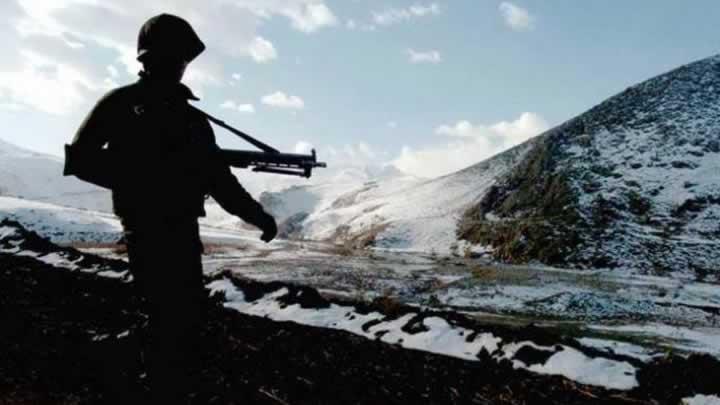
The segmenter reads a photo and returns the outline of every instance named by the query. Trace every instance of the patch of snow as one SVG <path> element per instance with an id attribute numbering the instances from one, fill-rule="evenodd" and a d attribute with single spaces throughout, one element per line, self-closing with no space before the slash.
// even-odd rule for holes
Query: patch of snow
<path id="1" fill-rule="evenodd" d="M 422 350 L 472 361 L 479 361 L 478 355 L 482 350 L 498 359 L 511 359 L 516 367 L 543 374 L 561 375 L 581 383 L 626 390 L 637 386 L 634 367 L 628 363 L 600 357 L 590 358 L 576 349 L 564 345 L 543 364 L 526 365 L 513 357 L 522 346 L 529 345 L 554 352 L 554 348 L 543 348 L 531 342 L 525 342 L 502 344 L 502 340 L 490 333 L 482 333 L 449 324 L 446 320 L 437 316 L 427 317 L 422 320 L 422 329 L 415 325 L 416 333 L 403 331 L 419 314 L 409 313 L 397 318 L 389 318 L 377 312 L 366 314 L 359 313 L 355 307 L 331 304 L 329 308 L 302 308 L 299 304 L 287 305 L 278 300 L 290 292 L 284 287 L 251 302 L 246 301 L 245 294 L 227 278 L 211 282 L 208 286 L 212 294 L 223 293 L 226 299 L 225 306 L 246 314 L 265 317 L 278 321 L 288 321 L 311 326 L 343 330 L 371 339 L 378 339 L 384 342 L 412 349 Z"/>
<path id="2" fill-rule="evenodd" d="M 695 328 L 673 326 L 662 324 L 653 323 L 642 325 L 621 325 L 617 326 L 599 325 L 595 325 L 591 326 L 592 329 L 606 331 L 619 332 L 648 337 L 654 340 L 658 338 L 667 342 L 662 341 L 659 343 L 670 348 L 706 353 L 720 357 L 720 328 L 711 328 L 707 327 Z"/>
<path id="3" fill-rule="evenodd" d="M 589 357 L 578 350 L 564 345 L 549 347 L 538 345 L 532 342 L 519 342 L 507 344 L 503 348 L 503 352 L 500 358 L 510 360 L 515 368 L 521 368 L 541 374 L 556 375 L 561 375 L 573 380 L 584 384 L 600 386 L 612 389 L 628 390 L 638 386 L 635 367 L 628 363 L 600 357 L 594 358 Z M 544 363 L 526 365 L 523 361 L 514 358 L 523 347 L 530 347 L 536 350 L 553 353 Z"/>
<path id="4" fill-rule="evenodd" d="M 543 364 L 531 365 L 528 370 L 543 374 L 562 375 L 580 383 L 605 387 L 613 389 L 626 390 L 632 389 L 638 385 L 635 373 L 636 369 L 630 363 L 602 358 L 590 358 L 574 348 L 564 346 L 562 350 L 558 351 Z"/>
<path id="5" fill-rule="evenodd" d="M 65 256 L 57 252 L 53 252 L 45 255 L 35 256 L 37 260 L 52 266 L 55 267 L 65 268 L 71 270 L 76 270 L 80 268 L 75 261 L 68 260 Z"/>
<path id="6" fill-rule="evenodd" d="M 716 395 L 695 395 L 695 396 L 683 399 L 682 402 L 683 405 L 720 405 L 720 398 Z"/>
<path id="7" fill-rule="evenodd" d="M 638 359 L 644 362 L 648 362 L 657 357 L 662 355 L 662 353 L 656 353 L 644 347 L 624 342 L 613 340 L 593 338 L 581 338 L 576 340 L 585 347 L 590 347 L 605 351 L 614 354 L 622 355 Z"/>
<path id="8" fill-rule="evenodd" d="M 126 279 L 131 276 L 130 275 L 128 270 L 119 272 L 115 271 L 108 270 L 104 271 L 100 271 L 95 274 L 101 277 L 115 279 Z"/>
<path id="9" fill-rule="evenodd" d="M 3 226 L 4 227 L 0 227 L 0 238 L 3 238 L 15 235 L 16 231 L 16 229 L 11 227 L 7 227 Z"/>

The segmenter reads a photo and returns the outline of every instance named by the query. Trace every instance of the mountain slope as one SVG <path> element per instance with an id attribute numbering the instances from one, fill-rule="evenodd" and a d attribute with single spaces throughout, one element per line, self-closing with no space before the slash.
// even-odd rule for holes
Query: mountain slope
<path id="1" fill-rule="evenodd" d="M 539 261 L 555 265 L 587 267 L 621 267 L 656 273 L 672 272 L 701 277 L 717 277 L 720 253 L 720 56 L 715 56 L 677 69 L 632 87 L 579 116 L 547 132 L 541 136 L 523 161 L 500 179 L 481 200 L 463 215 L 458 235 L 471 242 L 494 246 L 496 258 L 513 262 Z"/>
<path id="2" fill-rule="evenodd" d="M 119 220 L 111 214 L 61 206 L 11 197 L 0 197 L 0 220 L 8 219 L 22 223 L 28 229 L 38 233 L 56 243 L 68 244 L 77 242 L 90 243 L 115 243 L 121 236 L 122 230 Z"/>
<path id="3" fill-rule="evenodd" d="M 416 178 L 397 174 L 378 178 L 371 177 L 361 185 L 351 184 L 325 184 L 293 188 L 280 192 L 264 194 L 263 201 L 269 209 L 280 217 L 282 224 L 281 229 L 285 236 L 341 242 L 357 247 L 373 246 L 400 249 L 446 252 L 456 243 L 456 226 L 463 212 L 486 192 L 496 179 L 520 161 L 534 141 L 531 141 L 456 173 L 432 180 L 420 180 Z"/>
<path id="4" fill-rule="evenodd" d="M 18 197 L 55 204 L 107 212 L 111 211 L 110 195 L 108 191 L 80 181 L 73 177 L 62 177 L 63 163 L 61 158 L 29 151 L 0 140 L 0 195 Z"/>

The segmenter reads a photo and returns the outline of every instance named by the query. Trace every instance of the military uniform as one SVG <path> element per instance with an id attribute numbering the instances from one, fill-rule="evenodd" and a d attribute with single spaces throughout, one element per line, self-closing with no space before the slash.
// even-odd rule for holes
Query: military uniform
<path id="1" fill-rule="evenodd" d="M 151 389 L 158 400 L 172 400 L 173 395 L 182 396 L 184 388 L 188 387 L 187 370 L 200 350 L 198 337 L 204 322 L 206 293 L 203 284 L 201 258 L 202 248 L 198 228 L 198 217 L 205 215 L 204 204 L 206 196 L 212 196 L 226 211 L 274 235 L 275 221 L 243 188 L 220 157 L 211 126 L 204 115 L 189 106 L 188 100 L 198 100 L 182 83 L 158 79 L 141 71 L 138 82 L 111 91 L 99 101 L 82 124 L 71 144 L 66 147 L 65 173 L 112 190 L 113 206 L 124 227 L 132 275 L 144 298 L 149 319 L 149 344 L 146 350 L 146 365 L 150 380 Z M 147 22 L 140 34 L 140 59 L 147 54 L 143 44 L 163 44 L 162 40 L 152 35 L 160 20 L 166 29 L 160 31 L 168 38 L 174 38 L 175 53 L 187 52 L 186 58 L 194 58 L 204 47 L 187 23 L 172 16 L 163 15 Z M 168 23 L 181 31 L 172 35 L 168 35 Z M 189 43 L 185 50 L 176 42 L 183 39 Z"/>

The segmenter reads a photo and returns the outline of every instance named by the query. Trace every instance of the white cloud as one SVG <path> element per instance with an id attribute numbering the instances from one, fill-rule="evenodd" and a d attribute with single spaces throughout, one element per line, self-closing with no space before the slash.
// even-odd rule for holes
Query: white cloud
<path id="1" fill-rule="evenodd" d="M 282 17 L 297 31 L 308 33 L 337 24 L 337 18 L 323 0 L 207 0 L 199 8 L 196 0 L 167 0 L 151 2 L 143 0 L 69 0 L 45 1 L 0 1 L 0 43 L 5 52 L 0 63 L 0 103 L 7 105 L 20 105 L 55 114 L 66 114 L 88 104 L 110 85 L 115 85 L 120 73 L 117 67 L 122 65 L 131 76 L 141 68 L 136 60 L 135 39 L 141 24 L 150 16 L 165 12 L 181 15 L 192 23 L 208 47 L 208 51 L 188 68 L 187 81 L 194 86 L 215 86 L 225 83 L 227 57 L 249 57 L 259 63 L 266 63 L 277 58 L 277 51 L 271 41 L 258 35 L 257 28 L 266 19 Z M 38 54 L 44 61 L 40 63 L 27 57 L 26 53 Z M 202 88 L 194 88 L 198 94 L 202 94 Z"/>
<path id="2" fill-rule="evenodd" d="M 277 58 L 277 52 L 273 44 L 269 41 L 259 36 L 257 36 L 252 43 L 249 48 L 249 52 L 254 61 L 260 63 L 266 63 Z"/>
<path id="3" fill-rule="evenodd" d="M 85 101 L 89 93 L 95 91 L 101 91 L 107 89 L 106 81 L 99 76 L 93 81 L 71 64 L 57 62 L 28 50 L 20 51 L 20 56 L 23 61 L 23 67 L 16 71 L 8 71 L 0 72 L 0 102 L 10 105 L 28 106 L 40 111 L 52 114 L 60 115 L 68 113 L 75 107 Z"/>
<path id="4" fill-rule="evenodd" d="M 410 62 L 415 64 L 424 63 L 438 64 L 443 61 L 440 53 L 436 50 L 422 51 L 418 51 L 411 49 L 407 49 L 407 54 Z"/>
<path id="5" fill-rule="evenodd" d="M 253 104 L 239 104 L 236 109 L 240 112 L 250 113 L 254 113 L 255 111 Z"/>
<path id="6" fill-rule="evenodd" d="M 391 121 L 387 123 L 387 126 L 392 129 L 396 129 L 398 127 L 398 123 L 394 121 Z"/>
<path id="7" fill-rule="evenodd" d="M 231 87 L 235 87 L 240 83 L 243 78 L 242 74 L 238 73 L 232 73 L 228 82 L 228 83 Z"/>
<path id="8" fill-rule="evenodd" d="M 548 129 L 548 123 L 540 116 L 534 113 L 525 112 L 515 121 L 504 121 L 488 126 L 474 125 L 467 121 L 460 121 L 452 125 L 442 125 L 435 130 L 437 134 L 449 137 L 451 140 L 447 143 L 416 149 L 407 146 L 403 147 L 400 156 L 393 161 L 394 165 L 404 172 L 423 177 L 437 177 L 457 171 L 470 166 L 521 143 L 543 132 Z"/>
<path id="9" fill-rule="evenodd" d="M 535 18 L 530 14 L 528 10 L 509 2 L 502 2 L 499 6 L 499 10 L 507 25 L 512 29 L 516 31 L 524 31 L 531 30 L 534 26 Z"/>
<path id="10" fill-rule="evenodd" d="M 224 109 L 227 109 L 243 113 L 251 113 L 249 114 L 255 113 L 255 108 L 253 104 L 245 103 L 238 103 L 232 100 L 227 100 L 219 106 Z"/>
<path id="11" fill-rule="evenodd" d="M 119 72 L 116 67 L 112 65 L 108 65 L 107 68 L 108 74 L 109 74 L 111 78 L 116 78 L 119 76 Z"/>
<path id="12" fill-rule="evenodd" d="M 440 13 L 440 6 L 436 3 L 431 3 L 426 5 L 416 4 L 406 8 L 391 8 L 378 12 L 372 12 L 372 17 L 375 24 L 386 26 L 421 17 L 436 15 Z"/>
<path id="13" fill-rule="evenodd" d="M 273 107 L 291 109 L 303 109 L 305 105 L 304 101 L 300 97 L 292 95 L 288 95 L 281 91 L 276 92 L 265 96 L 261 99 L 262 103 Z"/>
<path id="14" fill-rule="evenodd" d="M 26 110 L 25 106 L 22 105 L 17 103 L 0 103 L 0 110 L 15 112 L 25 111 Z"/>
<path id="15" fill-rule="evenodd" d="M 329 8 L 323 3 L 307 3 L 300 4 L 296 7 L 289 7 L 280 12 L 291 19 L 293 28 L 306 33 L 310 33 L 316 31 L 322 27 L 333 26 L 337 24 L 337 18 Z"/>
<path id="16" fill-rule="evenodd" d="M 338 166 L 347 166 L 360 167 L 385 164 L 389 159 L 389 155 L 387 151 L 377 150 L 367 143 L 361 142 L 354 144 L 347 144 L 340 146 L 332 147 L 334 146 L 320 147 L 318 152 L 323 161 L 330 162 L 333 167 Z"/>
<path id="17" fill-rule="evenodd" d="M 314 146 L 310 143 L 306 141 L 298 141 L 295 146 L 294 149 L 294 153 L 301 154 L 310 154 L 314 148 Z"/>
<path id="18" fill-rule="evenodd" d="M 345 26 L 348 30 L 355 31 L 355 30 L 367 32 L 371 32 L 376 31 L 377 27 L 375 25 L 371 24 L 358 22 L 352 19 L 350 19 L 346 21 Z"/>

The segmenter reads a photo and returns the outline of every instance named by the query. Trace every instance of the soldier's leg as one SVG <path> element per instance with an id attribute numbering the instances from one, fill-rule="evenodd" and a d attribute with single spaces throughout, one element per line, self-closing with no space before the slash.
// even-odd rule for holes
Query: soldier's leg
<path id="1" fill-rule="evenodd" d="M 151 389 L 157 401 L 180 401 L 192 390 L 193 382 L 190 374 L 200 350 L 199 336 L 204 325 L 205 303 L 205 294 L 202 280 L 201 251 L 196 223 L 179 221 L 165 225 L 156 235 L 157 241 L 154 245 L 150 254 L 147 284 L 148 311 L 150 327 L 147 363 Z"/>
<path id="2" fill-rule="evenodd" d="M 114 357 L 101 359 L 103 366 L 103 377 L 108 381 L 108 389 L 106 393 L 106 403 L 118 404 L 139 403 L 142 393 L 142 388 L 138 383 L 138 379 L 143 371 L 142 351 L 143 347 L 143 339 L 142 322 L 131 328 L 129 335 L 114 339 L 108 339 L 106 345 L 111 344 L 117 347 L 110 349 Z M 142 300 L 145 294 L 145 285 L 143 276 L 147 263 L 142 245 L 128 225 L 124 223 L 126 233 L 125 237 L 130 261 L 130 270 L 133 277 L 132 285 Z M 147 310 L 144 306 L 140 309 L 147 315 Z"/>

